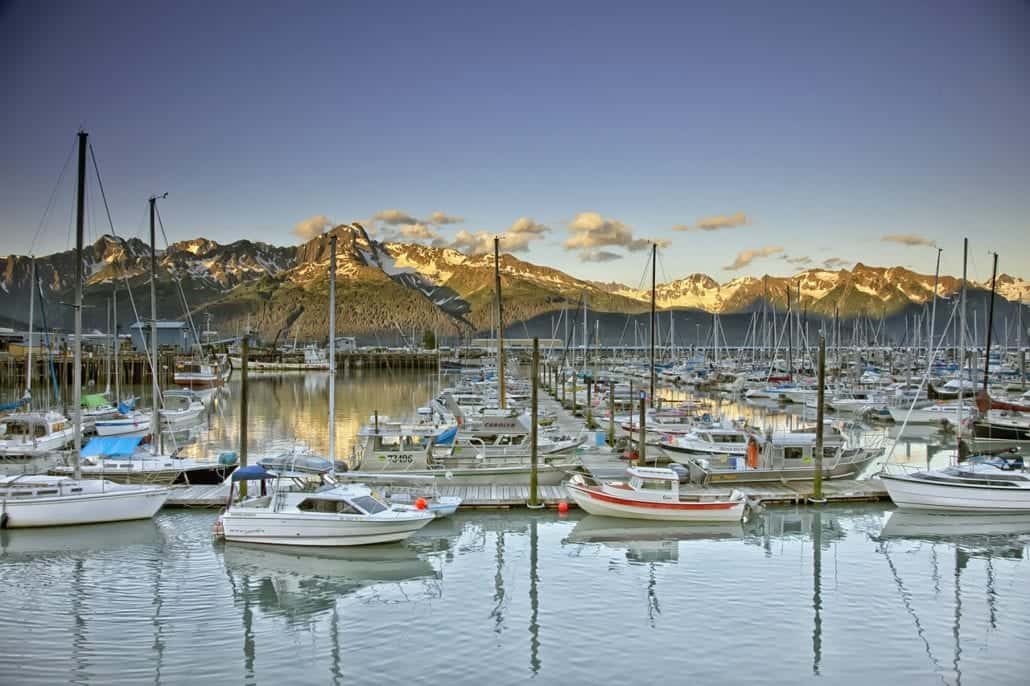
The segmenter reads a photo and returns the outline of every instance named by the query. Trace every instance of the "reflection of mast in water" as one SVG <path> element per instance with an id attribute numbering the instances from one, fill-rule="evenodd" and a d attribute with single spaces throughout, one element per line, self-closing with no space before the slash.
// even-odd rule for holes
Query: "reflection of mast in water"
<path id="1" fill-rule="evenodd" d="M 155 683 L 161 683 L 161 672 L 165 643 L 163 639 L 163 628 L 160 620 L 163 601 L 161 590 L 161 574 L 164 562 L 167 558 L 163 544 L 156 562 L 153 597 L 154 611 L 153 619 L 154 639 L 152 648 L 157 657 L 156 666 Z"/>
<path id="2" fill-rule="evenodd" d="M 821 564 L 822 530 L 821 512 L 817 510 L 812 516 L 813 568 L 813 598 L 812 602 L 814 611 L 812 641 L 813 655 L 813 674 L 820 675 L 822 627 L 821 614 L 822 607 L 821 590 Z"/>
<path id="3" fill-rule="evenodd" d="M 332 661 L 331 672 L 334 684 L 339 684 L 343 683 L 339 646 L 338 608 L 336 603 L 334 603 L 330 628 L 330 638 L 332 645 Z"/>
<path id="4" fill-rule="evenodd" d="M 89 682 L 89 677 L 82 671 L 86 661 L 80 656 L 80 652 L 85 646 L 85 638 L 84 634 L 85 624 L 82 605 L 83 593 L 83 581 L 84 563 L 82 559 L 75 560 L 72 577 L 73 581 L 72 588 L 72 614 L 74 627 L 72 644 L 73 648 L 73 658 L 74 670 L 78 678 L 74 680 L 79 683 L 85 683 Z"/>
<path id="5" fill-rule="evenodd" d="M 961 652 L 960 633 L 961 607 L 960 583 L 961 571 L 965 564 L 965 556 L 960 549 L 959 545 L 956 542 L 955 553 L 954 594 L 954 614 L 953 633 L 955 648 L 954 652 L 953 667 L 956 677 L 956 686 L 960 686 L 961 682 L 961 671 L 959 665 Z"/>
<path id="6" fill-rule="evenodd" d="M 655 623 L 656 615 L 661 614 L 657 593 L 656 572 L 656 563 L 653 561 L 649 563 L 648 588 L 647 592 L 648 608 L 648 617 L 651 628 L 655 628 Z"/>
<path id="7" fill-rule="evenodd" d="M 505 600 L 505 594 L 503 574 L 504 556 L 504 531 L 498 531 L 496 535 L 496 551 L 495 558 L 496 562 L 495 581 L 494 607 L 490 614 L 495 621 L 495 626 L 494 631 L 499 634 L 503 629 L 503 607 Z"/>
<path id="8" fill-rule="evenodd" d="M 539 601 L 537 584 L 539 579 L 538 572 L 538 521 L 534 518 L 530 523 L 530 581 L 529 596 L 531 612 L 529 629 L 530 635 L 530 665 L 531 671 L 534 676 L 538 674 L 541 666 L 539 651 L 540 644 L 538 615 Z"/>
<path id="9" fill-rule="evenodd" d="M 255 645 L 253 627 L 253 610 L 251 609 L 250 592 L 243 592 L 243 610 L 242 617 L 244 633 L 243 649 L 245 661 L 245 677 L 244 682 L 253 684 L 255 677 L 254 669 Z M 250 585 L 250 578 L 248 574 L 241 577 L 241 583 L 245 591 Z"/>

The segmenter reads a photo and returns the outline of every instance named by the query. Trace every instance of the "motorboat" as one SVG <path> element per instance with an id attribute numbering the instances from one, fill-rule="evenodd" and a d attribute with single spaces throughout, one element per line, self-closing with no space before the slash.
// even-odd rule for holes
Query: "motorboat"
<path id="1" fill-rule="evenodd" d="M 162 395 L 163 401 L 163 406 L 159 411 L 159 416 L 163 424 L 167 426 L 173 426 L 188 423 L 197 419 L 204 412 L 205 406 L 197 393 L 186 389 L 164 391 Z"/>
<path id="2" fill-rule="evenodd" d="M 658 445 L 672 457 L 676 455 L 689 455 L 707 457 L 745 456 L 750 434 L 744 430 L 728 428 L 713 427 L 696 429 L 690 433 L 682 436 L 669 435 L 662 438 Z"/>
<path id="3" fill-rule="evenodd" d="M 917 403 L 913 408 L 910 402 L 902 406 L 892 406 L 887 409 L 894 423 L 902 423 L 907 420 L 907 424 L 938 424 L 954 421 L 958 414 L 958 402 L 947 402 L 943 403 L 930 401 L 931 402 Z"/>
<path id="4" fill-rule="evenodd" d="M 770 432 L 763 435 L 753 434 L 749 435 L 742 455 L 734 450 L 720 454 L 712 452 L 704 456 L 687 454 L 680 460 L 688 472 L 690 482 L 706 485 L 721 483 L 751 483 L 813 480 L 816 473 L 816 450 L 817 436 L 814 430 L 806 430 L 796 432 Z M 883 453 L 882 447 L 860 446 L 858 437 L 848 438 L 837 428 L 823 428 L 822 475 L 824 479 L 855 478 Z"/>
<path id="5" fill-rule="evenodd" d="M 574 474 L 564 485 L 579 508 L 592 515 L 638 519 L 686 522 L 739 522 L 743 516 L 747 498 L 736 489 L 726 494 L 706 490 L 682 494 L 680 488 L 680 474 L 673 469 L 649 467 L 632 467 L 627 469 L 629 479 L 624 481 L 593 481 L 584 474 Z"/>
<path id="6" fill-rule="evenodd" d="M 0 476 L 0 528 L 22 528 L 90 524 L 150 518 L 162 507 L 169 494 L 169 489 L 159 486 L 129 486 L 98 479 L 76 479 L 64 476 L 40 475 Z"/>
<path id="7" fill-rule="evenodd" d="M 879 475 L 893 503 L 903 509 L 955 512 L 1003 513 L 1030 513 L 1030 475 L 1022 471 L 1005 469 L 1006 464 L 1000 460 L 983 461 L 973 458 L 965 463 L 941 469 L 895 474 L 883 473 Z"/>
<path id="8" fill-rule="evenodd" d="M 173 382 L 178 386 L 191 389 L 196 388 L 204 389 L 223 385 L 232 373 L 232 366 L 228 358 L 224 357 L 213 362 L 193 359 L 177 361 L 173 375 Z"/>
<path id="9" fill-rule="evenodd" d="M 145 436 L 151 432 L 152 412 L 126 408 L 124 412 L 109 418 L 97 420 L 94 426 L 94 430 L 97 435 L 102 437 L 136 435 Z"/>
<path id="10" fill-rule="evenodd" d="M 275 471 L 266 470 L 262 463 L 237 470 L 233 473 L 228 505 L 215 526 L 227 541 L 279 545 L 334 547 L 386 543 L 404 540 L 433 520 L 433 513 L 414 507 L 387 504 L 363 484 L 332 484 L 323 478 L 333 469 L 330 462 L 307 457 L 303 470 L 294 458 L 282 463 L 268 463 Z M 234 501 L 236 483 L 250 482 L 257 486 L 257 494 Z"/>
<path id="11" fill-rule="evenodd" d="M 438 518 L 448 517 L 455 514 L 462 502 L 462 497 L 442 495 L 439 490 L 436 476 L 427 476 L 362 472 L 349 472 L 342 474 L 337 474 L 331 479 L 335 483 L 356 481 L 373 485 L 375 490 L 384 500 L 393 504 L 416 505 L 421 501 L 425 509 Z"/>
<path id="12" fill-rule="evenodd" d="M 444 447 L 436 446 L 432 436 L 406 430 L 393 431 L 388 427 L 365 427 L 358 434 L 359 442 L 353 458 L 353 468 L 366 472 L 440 476 L 454 483 L 498 485 L 525 485 L 529 483 L 531 468 L 529 447 L 504 455 L 490 455 L 484 450 L 469 446 L 466 450 L 459 445 Z M 538 455 L 537 473 L 539 485 L 558 485 L 569 471 L 581 466 L 580 460 L 574 455 L 560 453 Z"/>
<path id="13" fill-rule="evenodd" d="M 42 457 L 67 446 L 73 441 L 75 429 L 70 421 L 62 414 L 52 411 L 16 412 L 0 418 L 0 461 L 5 461 L 9 459 Z"/>

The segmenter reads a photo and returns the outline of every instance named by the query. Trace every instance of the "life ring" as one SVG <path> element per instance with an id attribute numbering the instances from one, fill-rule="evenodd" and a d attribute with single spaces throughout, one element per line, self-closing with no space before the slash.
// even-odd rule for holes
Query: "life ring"
<path id="1" fill-rule="evenodd" d="M 757 469 L 758 465 L 759 451 L 759 447 L 757 442 L 753 436 L 748 439 L 747 450 L 747 464 L 749 469 Z"/>

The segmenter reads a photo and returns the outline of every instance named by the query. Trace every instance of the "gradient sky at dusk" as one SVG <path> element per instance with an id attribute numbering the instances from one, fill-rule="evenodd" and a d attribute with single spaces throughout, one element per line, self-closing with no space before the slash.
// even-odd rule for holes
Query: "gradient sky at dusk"
<path id="1" fill-rule="evenodd" d="M 809 267 L 833 258 L 933 271 L 935 249 L 882 241 L 888 233 L 922 237 L 945 248 L 945 271 L 958 272 L 962 237 L 971 237 L 976 277 L 989 272 L 988 249 L 1001 252 L 1001 271 L 1030 277 L 1030 8 L 1026 2 L 686 3 L 490 3 L 300 2 L 274 10 L 263 3 L 183 2 L 0 2 L 0 85 L 5 96 L 0 129 L 0 254 L 27 252 L 80 126 L 90 131 L 120 234 L 141 236 L 147 195 L 168 191 L 162 210 L 172 241 L 202 235 L 224 243 L 243 237 L 281 244 L 298 242 L 293 226 L 318 214 L 337 222 L 364 220 L 391 208 L 424 220 L 436 211 L 465 218 L 462 224 L 424 227 L 445 242 L 462 230 L 497 232 L 524 216 L 553 230 L 535 234 L 522 257 L 589 278 L 639 282 L 646 255 L 609 244 L 588 252 L 564 248 L 572 227 L 593 223 L 612 242 L 669 239 L 662 262 L 667 279 L 702 270 L 722 280 L 748 274 L 787 274 L 799 267 L 781 257 L 810 258 Z M 42 254 L 68 247 L 71 170 L 34 250 Z M 672 227 L 739 213 L 748 219 L 741 227 L 675 232 Z M 737 270 L 727 269 L 743 250 L 759 255 Z M 582 262 L 600 251 L 623 257 L 606 262 Z M 106 230 L 98 214 L 91 217 L 93 235 Z M 582 212 L 597 212 L 601 219 L 573 221 Z"/>

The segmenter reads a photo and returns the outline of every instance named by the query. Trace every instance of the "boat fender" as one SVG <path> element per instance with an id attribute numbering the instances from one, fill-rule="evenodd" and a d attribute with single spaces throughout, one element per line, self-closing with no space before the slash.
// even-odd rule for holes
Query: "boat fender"
<path id="1" fill-rule="evenodd" d="M 702 415 L 702 422 L 707 424 L 711 422 L 711 415 L 707 412 Z"/>
<path id="2" fill-rule="evenodd" d="M 9 515 L 5 510 L 0 516 L 0 529 L 7 529 L 9 520 Z"/>
<path id="3" fill-rule="evenodd" d="M 755 438 L 752 436 L 748 438 L 747 447 L 747 466 L 751 469 L 756 469 L 758 466 L 759 446 Z"/>

